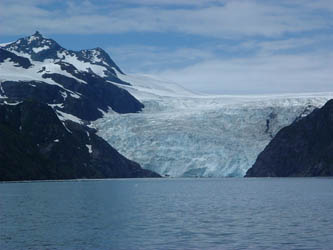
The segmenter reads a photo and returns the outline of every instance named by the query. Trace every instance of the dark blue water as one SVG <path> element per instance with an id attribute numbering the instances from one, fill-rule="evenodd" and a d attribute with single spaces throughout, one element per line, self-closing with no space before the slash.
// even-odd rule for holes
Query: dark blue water
<path id="1" fill-rule="evenodd" d="M 152 179 L 52 182 L 6 183 L 0 184 L 0 249 L 333 249 L 333 179 L 317 178 L 259 179 L 235 179 Z"/>

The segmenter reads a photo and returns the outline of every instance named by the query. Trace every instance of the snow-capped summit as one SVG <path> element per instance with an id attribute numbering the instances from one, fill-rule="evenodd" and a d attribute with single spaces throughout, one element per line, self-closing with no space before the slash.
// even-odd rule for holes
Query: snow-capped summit
<path id="1" fill-rule="evenodd" d="M 10 43 L 3 47 L 3 48 L 20 56 L 30 58 L 35 61 L 43 61 L 46 59 L 54 59 L 54 60 L 58 59 L 57 52 L 64 50 L 58 43 L 51 39 L 44 38 L 40 32 L 36 31 L 33 35 L 23 38 L 19 39 L 12 43 Z"/>
<path id="2" fill-rule="evenodd" d="M 25 57 L 34 61 L 43 62 L 47 61 L 48 63 L 53 62 L 66 62 L 71 64 L 76 67 L 76 70 L 94 73 L 109 81 L 121 84 L 130 85 L 130 84 L 119 79 L 118 76 L 124 74 L 121 70 L 104 50 L 100 48 L 76 51 L 66 49 L 62 47 L 55 41 L 53 39 L 45 38 L 40 32 L 36 31 L 33 35 L 22 38 L 14 42 L 3 45 L 0 47 L 19 56 Z"/>
<path id="3" fill-rule="evenodd" d="M 117 112 L 123 113 L 140 111 L 143 105 L 125 90 L 118 87 L 115 83 L 119 85 L 131 85 L 117 77 L 124 74 L 103 49 L 99 48 L 87 50 L 74 51 L 63 48 L 55 41 L 45 37 L 37 31 L 33 35 L 23 38 L 11 43 L 3 44 L 0 49 L 0 100 L 11 100 L 15 102 L 21 101 L 27 99 L 36 99 L 53 107 L 62 117 L 71 118 L 76 121 L 82 120 L 94 120 L 102 116 L 106 112 L 111 109 Z"/>
<path id="4" fill-rule="evenodd" d="M 98 65 L 107 66 L 113 68 L 116 72 L 121 74 L 124 75 L 124 74 L 121 70 L 114 62 L 106 52 L 102 49 L 98 47 L 97 48 L 86 50 L 82 50 L 78 52 L 80 52 L 80 56 L 90 62 Z"/>

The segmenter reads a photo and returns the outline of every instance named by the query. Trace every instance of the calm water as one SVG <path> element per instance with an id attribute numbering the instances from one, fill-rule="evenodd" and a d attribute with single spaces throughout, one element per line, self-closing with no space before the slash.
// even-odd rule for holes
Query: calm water
<path id="1" fill-rule="evenodd" d="M 250 179 L 233 178 L 235 179 L 159 179 L 110 180 L 55 182 L 0 183 L 0 249 L 333 249 L 333 179 L 326 178 Z"/>

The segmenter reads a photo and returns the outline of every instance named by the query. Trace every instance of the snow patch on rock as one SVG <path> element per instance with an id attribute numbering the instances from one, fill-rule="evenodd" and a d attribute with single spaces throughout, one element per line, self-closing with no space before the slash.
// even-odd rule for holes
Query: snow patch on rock
<path id="1" fill-rule="evenodd" d="M 49 46 L 43 45 L 45 46 L 34 48 L 31 49 L 35 52 L 33 53 L 38 53 L 44 50 L 46 50 L 50 48 Z"/>

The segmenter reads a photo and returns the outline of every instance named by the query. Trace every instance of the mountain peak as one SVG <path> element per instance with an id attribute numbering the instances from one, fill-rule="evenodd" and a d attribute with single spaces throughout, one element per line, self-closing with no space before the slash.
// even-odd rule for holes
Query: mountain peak
<path id="1" fill-rule="evenodd" d="M 40 41 L 45 39 L 39 31 L 36 31 L 33 35 L 29 36 L 26 38 L 28 42 L 28 44 L 30 44 L 34 41 Z"/>
<path id="2" fill-rule="evenodd" d="M 41 33 L 39 31 L 35 31 L 35 33 L 31 36 L 39 37 L 43 37 Z"/>
<path id="3" fill-rule="evenodd" d="M 15 42 L 7 44 L 1 47 L 19 56 L 23 56 L 32 60 L 33 61 L 43 62 L 46 60 L 67 62 L 73 65 L 77 70 L 89 72 L 91 71 L 107 80 L 121 84 L 130 85 L 118 78 L 117 73 L 124 74 L 103 49 L 99 47 L 92 49 L 76 51 L 63 49 L 58 43 L 52 39 L 43 37 L 43 36 L 38 30 L 35 33 L 29 36 L 19 39 Z"/>
<path id="4" fill-rule="evenodd" d="M 57 52 L 63 50 L 61 46 L 58 43 L 51 39 L 45 38 L 38 30 L 34 34 L 20 39 L 3 47 L 3 48 L 20 56 L 28 57 L 36 61 L 43 61 L 46 59 L 58 59 Z"/>

